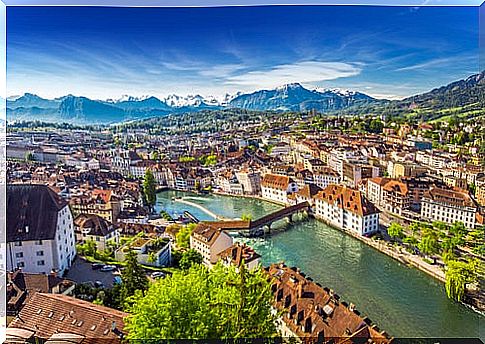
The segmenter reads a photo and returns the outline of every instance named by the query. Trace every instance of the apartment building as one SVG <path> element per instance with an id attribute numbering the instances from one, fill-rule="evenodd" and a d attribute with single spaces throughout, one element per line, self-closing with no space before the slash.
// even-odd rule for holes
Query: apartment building
<path id="1" fill-rule="evenodd" d="M 261 191 L 261 175 L 259 172 L 246 169 L 236 172 L 236 177 L 239 182 L 242 186 L 244 193 L 250 195 L 258 195 Z"/>
<path id="2" fill-rule="evenodd" d="M 73 225 L 73 217 L 67 202 L 63 200 L 52 190 L 44 185 L 16 184 L 7 186 L 7 249 L 6 266 L 7 270 L 21 269 L 25 272 L 34 273 L 49 273 L 55 270 L 61 277 L 68 268 L 69 269 L 76 255 L 74 226 Z"/>
<path id="3" fill-rule="evenodd" d="M 110 242 L 116 245 L 119 243 L 120 233 L 116 227 L 105 219 L 99 216 L 91 214 L 81 214 L 74 219 L 74 224 L 77 243 L 83 243 L 89 241 L 93 241 L 96 245 L 97 249 L 101 251 L 107 249 Z"/>
<path id="4" fill-rule="evenodd" d="M 262 193 L 262 197 L 268 200 L 280 203 L 289 204 L 288 195 L 294 193 L 298 191 L 298 186 L 296 182 L 291 178 L 287 176 L 281 175 L 270 174 L 266 174 L 263 178 L 261 185 Z"/>
<path id="5" fill-rule="evenodd" d="M 336 185 L 330 185 L 315 196 L 315 215 L 328 223 L 341 229 L 348 230 L 360 235 L 367 235 L 377 232 L 379 228 L 379 210 L 369 201 L 365 198 L 361 192 L 344 186 Z"/>
<path id="6" fill-rule="evenodd" d="M 451 224 L 455 222 L 461 222 L 468 228 L 473 229 L 478 225 L 477 220 L 477 215 L 478 207 L 474 200 L 469 196 L 467 192 L 461 189 L 446 189 L 433 187 L 425 193 L 422 200 L 421 215 L 422 217 L 431 221 L 440 221 Z"/>
<path id="7" fill-rule="evenodd" d="M 223 251 L 231 247 L 233 243 L 233 239 L 219 227 L 216 222 L 210 223 L 200 222 L 190 236 L 190 248 L 194 249 L 202 255 L 203 259 L 203 263 L 207 266 L 211 266 L 217 262 L 219 258 L 219 254 Z"/>

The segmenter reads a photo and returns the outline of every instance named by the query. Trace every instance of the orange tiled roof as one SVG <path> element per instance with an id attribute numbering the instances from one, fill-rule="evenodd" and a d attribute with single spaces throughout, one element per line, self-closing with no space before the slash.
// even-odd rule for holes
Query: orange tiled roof
<path id="1" fill-rule="evenodd" d="M 375 213 L 379 212 L 372 203 L 365 199 L 361 192 L 357 190 L 349 188 L 345 186 L 331 184 L 323 190 L 317 194 L 316 198 L 323 200 L 328 203 L 333 204 L 337 203 L 337 207 L 344 209 L 360 216 L 364 216 Z"/>
<path id="2" fill-rule="evenodd" d="M 384 332 L 377 329 L 368 318 L 362 318 L 354 306 L 341 301 L 340 297 L 327 288 L 323 288 L 306 277 L 295 268 L 289 268 L 282 264 L 273 264 L 265 270 L 272 284 L 272 290 L 275 295 L 275 307 L 285 312 L 282 317 L 288 328 L 300 338 L 309 337 L 317 339 L 319 335 L 327 339 L 333 338 L 335 343 L 353 343 L 362 342 L 389 343 L 393 340 Z"/>
<path id="3" fill-rule="evenodd" d="M 23 308 L 19 315 L 9 324 L 8 328 L 19 328 L 34 331 L 37 338 L 47 339 L 56 333 L 70 333 L 85 336 L 83 344 L 92 344 L 105 341 L 115 343 L 121 343 L 120 337 L 123 332 L 124 322 L 124 318 L 129 314 L 106 307 L 97 305 L 65 295 L 53 294 L 35 293 Z M 115 330 L 111 330 L 114 323 Z"/>
<path id="4" fill-rule="evenodd" d="M 283 190 L 287 190 L 289 184 L 291 180 L 288 176 L 272 174 L 266 174 L 263 178 L 261 185 L 265 187 L 273 188 Z"/>

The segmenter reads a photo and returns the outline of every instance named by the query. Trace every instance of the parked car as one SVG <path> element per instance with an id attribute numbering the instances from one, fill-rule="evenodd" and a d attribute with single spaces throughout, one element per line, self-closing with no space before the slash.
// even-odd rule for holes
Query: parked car
<path id="1" fill-rule="evenodd" d="M 104 288 L 104 284 L 100 281 L 95 281 L 94 283 L 94 287 L 97 288 Z"/>
<path id="2" fill-rule="evenodd" d="M 149 276 L 154 279 L 161 278 L 165 278 L 166 276 L 167 275 L 163 272 L 159 271 L 155 272 L 154 272 Z"/>
<path id="3" fill-rule="evenodd" d="M 106 272 L 112 271 L 116 270 L 116 266 L 112 265 L 104 265 L 101 269 L 101 271 Z"/>
<path id="4" fill-rule="evenodd" d="M 93 263 L 91 266 L 93 270 L 98 270 L 100 269 L 105 265 L 97 263 Z"/>

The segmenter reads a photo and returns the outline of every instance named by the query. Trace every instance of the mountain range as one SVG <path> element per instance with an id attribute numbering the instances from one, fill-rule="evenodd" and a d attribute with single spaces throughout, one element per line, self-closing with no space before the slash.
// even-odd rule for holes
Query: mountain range
<path id="1" fill-rule="evenodd" d="M 96 100 L 70 95 L 54 99 L 45 99 L 30 93 L 17 97 L 8 97 L 7 102 L 7 116 L 10 121 L 23 120 L 60 121 L 74 123 L 112 123 L 124 121 L 165 115 L 173 113 L 196 112 L 202 110 L 219 110 L 225 108 L 239 108 L 252 110 L 303 111 L 314 109 L 320 112 L 339 109 L 358 104 L 378 101 L 373 98 L 362 93 L 336 90 L 310 90 L 297 83 L 282 86 L 272 90 L 261 90 L 247 95 L 240 92 L 232 95 L 227 93 L 221 98 L 192 95 L 186 96 L 170 95 L 162 99 L 153 96 L 135 97 L 124 95 L 120 99 Z"/>
<path id="2" fill-rule="evenodd" d="M 195 95 L 183 96 L 171 95 L 161 99 L 151 96 L 135 97 L 124 95 L 120 99 L 94 100 L 84 97 L 69 95 L 54 99 L 45 99 L 30 93 L 17 97 L 7 97 L 7 117 L 9 121 L 25 120 L 30 121 L 34 120 L 86 124 L 104 124 L 162 116 L 170 114 L 234 108 L 261 111 L 307 111 L 314 110 L 321 113 L 340 111 L 344 113 L 360 113 L 370 111 L 374 113 L 391 108 L 403 112 L 418 108 L 436 111 L 447 108 L 465 107 L 485 104 L 485 71 L 425 93 L 397 101 L 380 100 L 359 92 L 334 89 L 308 89 L 297 83 L 286 84 L 271 90 L 261 90 L 247 94 L 240 92 L 233 94 L 226 94 L 220 98 Z"/>

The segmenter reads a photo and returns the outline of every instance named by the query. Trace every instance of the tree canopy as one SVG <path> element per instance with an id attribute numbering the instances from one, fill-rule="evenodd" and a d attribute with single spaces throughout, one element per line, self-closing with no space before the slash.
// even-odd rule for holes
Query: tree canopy
<path id="1" fill-rule="evenodd" d="M 192 223 L 184 226 L 180 228 L 180 229 L 176 234 L 176 243 L 179 248 L 189 248 L 190 244 L 190 236 L 197 225 Z"/>
<path id="2" fill-rule="evenodd" d="M 190 249 L 182 254 L 182 255 L 179 262 L 179 267 L 182 269 L 186 270 L 190 268 L 193 264 L 201 264 L 203 260 L 203 258 L 201 254 L 195 250 L 194 249 Z"/>
<path id="3" fill-rule="evenodd" d="M 152 283 L 144 297 L 140 292 L 135 296 L 135 300 L 130 310 L 131 315 L 126 319 L 126 328 L 128 332 L 128 339 L 215 339 L 238 338 L 268 338 L 276 335 L 275 316 L 271 311 L 271 305 L 273 294 L 262 270 L 247 271 L 242 264 L 238 272 L 235 267 L 226 267 L 219 264 L 210 270 L 202 265 L 194 265 L 186 272 L 176 271 L 170 276 Z"/>
<path id="4" fill-rule="evenodd" d="M 478 261 L 474 260 L 467 262 L 459 261 L 455 260 L 447 261 L 446 278 L 445 286 L 448 297 L 457 301 L 462 301 L 464 295 L 466 290 L 466 284 L 475 282 L 477 278 L 477 271 Z"/>
<path id="5" fill-rule="evenodd" d="M 388 227 L 387 231 L 390 237 L 394 238 L 394 239 L 398 238 L 402 238 L 404 233 L 403 227 L 399 224 L 394 222 Z"/>
<path id="6" fill-rule="evenodd" d="M 126 265 L 123 271 L 121 276 L 122 280 L 121 289 L 121 300 L 128 301 L 129 303 L 129 298 L 135 295 L 135 291 L 139 291 L 143 292 L 148 289 L 148 279 L 145 274 L 143 267 L 139 264 L 137 260 L 137 256 L 135 252 L 130 250 L 127 254 L 125 259 Z"/>
<path id="7" fill-rule="evenodd" d="M 156 186 L 157 184 L 152 171 L 148 168 L 145 173 L 143 184 L 143 192 L 146 204 L 147 205 L 151 208 L 156 204 Z"/>

